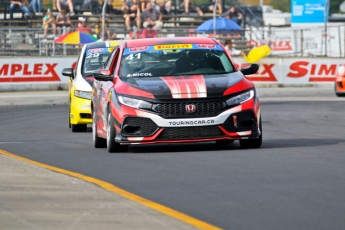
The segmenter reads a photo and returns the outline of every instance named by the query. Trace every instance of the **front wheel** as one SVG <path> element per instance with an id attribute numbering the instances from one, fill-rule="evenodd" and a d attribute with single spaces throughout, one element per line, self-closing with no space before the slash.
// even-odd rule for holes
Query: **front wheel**
<path id="1" fill-rule="evenodd" d="M 94 147 L 97 148 L 105 148 L 106 146 L 106 139 L 105 139 L 98 137 L 97 132 L 96 114 L 95 112 L 94 112 L 93 111 L 92 126 L 92 131 Z"/>
<path id="2" fill-rule="evenodd" d="M 107 148 L 108 152 L 112 153 L 113 152 L 125 152 L 128 150 L 128 146 L 122 145 L 119 144 L 115 142 L 116 131 L 114 125 L 114 119 L 109 111 L 107 119 Z"/>

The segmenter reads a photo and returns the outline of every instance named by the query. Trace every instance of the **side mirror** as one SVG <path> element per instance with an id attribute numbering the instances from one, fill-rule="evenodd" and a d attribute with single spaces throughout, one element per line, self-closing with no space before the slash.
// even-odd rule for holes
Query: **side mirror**
<path id="1" fill-rule="evenodd" d="M 62 72 L 62 75 L 65 76 L 69 77 L 73 79 L 74 79 L 75 75 L 74 74 L 74 70 L 71 68 L 64 68 Z"/>
<path id="2" fill-rule="evenodd" d="M 94 71 L 93 70 L 93 75 L 96 80 L 101 81 L 112 81 L 113 79 L 113 77 L 111 75 L 109 70 L 98 69 Z"/>
<path id="3" fill-rule="evenodd" d="M 245 63 L 247 64 L 242 64 L 241 67 L 240 71 L 245 75 L 249 75 L 254 74 L 258 71 L 259 67 L 259 65 L 257 64 L 253 64 Z"/>

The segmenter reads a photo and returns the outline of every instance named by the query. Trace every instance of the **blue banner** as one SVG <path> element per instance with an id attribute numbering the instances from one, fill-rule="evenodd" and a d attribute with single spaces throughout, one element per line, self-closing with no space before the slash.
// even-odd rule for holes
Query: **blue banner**
<path id="1" fill-rule="evenodd" d="M 291 3 L 291 23 L 321 23 L 328 22 L 329 6 L 328 1 L 326 0 L 292 0 Z"/>

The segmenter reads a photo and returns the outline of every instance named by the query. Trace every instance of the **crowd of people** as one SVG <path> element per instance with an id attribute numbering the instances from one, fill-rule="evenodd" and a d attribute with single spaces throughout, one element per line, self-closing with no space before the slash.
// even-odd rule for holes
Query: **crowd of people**
<path id="1" fill-rule="evenodd" d="M 172 0 L 122 0 L 122 6 L 119 8 L 114 8 L 114 0 L 106 0 L 105 11 L 106 15 L 117 14 L 123 15 L 125 28 L 128 33 L 130 38 L 152 38 L 157 37 L 157 30 L 163 27 L 162 15 L 167 15 L 172 13 Z M 70 17 L 76 14 L 76 9 L 91 12 L 91 14 L 98 15 L 102 12 L 103 0 L 83 0 L 81 7 L 75 7 L 72 0 L 53 0 L 53 6 L 51 11 L 49 8 L 42 20 L 42 26 L 45 37 L 49 33 L 58 36 L 64 33 L 70 32 L 76 25 L 72 25 Z M 179 7 L 183 15 L 189 15 L 191 11 L 195 12 L 202 17 L 205 13 L 210 13 L 216 10 L 217 14 L 222 15 L 240 25 L 242 20 L 242 14 L 233 6 L 223 14 L 222 2 L 219 0 L 215 7 L 215 0 L 209 0 L 209 5 L 198 6 L 194 6 L 190 0 L 180 0 Z M 36 14 L 42 12 L 42 0 L 10 0 L 10 18 L 13 19 L 13 12 L 18 9 L 25 13 L 28 17 L 32 17 Z M 85 18 L 79 17 L 79 21 L 77 26 L 77 30 L 90 31 L 100 36 L 99 31 L 92 31 L 91 28 L 85 30 L 88 26 Z M 111 39 L 116 38 L 116 33 L 108 29 L 101 39 Z M 52 11 L 59 13 L 54 18 Z"/>

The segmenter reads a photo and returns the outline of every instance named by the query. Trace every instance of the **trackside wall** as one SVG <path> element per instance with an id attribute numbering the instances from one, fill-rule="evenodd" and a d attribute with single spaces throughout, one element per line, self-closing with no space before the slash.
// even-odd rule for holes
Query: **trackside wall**
<path id="1" fill-rule="evenodd" d="M 39 90 L 48 90 L 67 89 L 68 77 L 60 75 L 64 67 L 74 67 L 77 57 L 49 57 L 42 58 L 38 57 L 32 58 L 24 58 L 0 58 L 0 91 L 16 91 Z M 292 58 L 288 57 L 270 57 L 259 60 L 260 67 L 257 74 L 247 76 L 257 84 L 276 85 L 283 86 L 300 85 L 302 86 L 314 84 L 318 85 L 327 84 L 333 84 L 337 69 L 340 64 L 344 64 L 345 62 L 342 58 L 304 58 L 296 57 Z M 244 59 L 240 57 L 235 57 L 234 59 L 237 64 L 245 63 Z"/>

